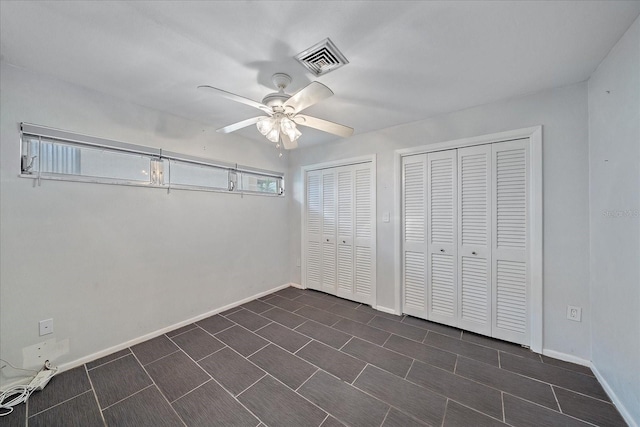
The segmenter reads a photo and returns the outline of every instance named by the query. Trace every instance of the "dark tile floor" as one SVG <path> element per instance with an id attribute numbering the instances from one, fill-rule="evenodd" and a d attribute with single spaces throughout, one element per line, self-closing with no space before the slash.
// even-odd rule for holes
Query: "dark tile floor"
<path id="1" fill-rule="evenodd" d="M 572 425 L 622 426 L 626 424 L 589 369 L 535 354 L 522 347 L 411 317 L 389 315 L 359 304 L 313 291 L 288 288 L 55 376 L 43 392 L 36 392 L 26 405 L 17 406 L 11 415 L 0 420 L 2 426 L 253 426 L 402 426 L 535 426 Z"/>

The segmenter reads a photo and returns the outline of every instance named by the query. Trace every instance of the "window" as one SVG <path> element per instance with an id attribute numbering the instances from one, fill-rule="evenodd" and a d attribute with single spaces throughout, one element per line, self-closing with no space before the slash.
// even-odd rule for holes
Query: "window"
<path id="1" fill-rule="evenodd" d="M 242 173 L 242 190 L 246 192 L 255 192 L 262 193 L 279 194 L 280 190 L 280 178 L 248 173 Z"/>
<path id="2" fill-rule="evenodd" d="M 22 134 L 21 177 L 29 178 L 144 186 L 177 189 L 271 195 L 279 196 L 284 194 L 284 178 L 282 173 L 267 171 L 164 151 L 159 149 L 111 141 L 23 123 Z"/>

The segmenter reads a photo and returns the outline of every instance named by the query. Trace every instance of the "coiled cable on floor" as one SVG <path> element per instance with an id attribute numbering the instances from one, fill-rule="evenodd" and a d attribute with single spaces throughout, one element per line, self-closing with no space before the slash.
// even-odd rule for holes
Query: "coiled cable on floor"
<path id="1" fill-rule="evenodd" d="M 31 383 L 39 371 L 29 369 L 25 369 L 16 367 L 9 362 L 3 359 L 0 359 L 3 362 L 17 370 L 27 371 L 36 373 L 27 385 L 21 384 L 13 386 L 5 390 L 0 392 L 0 417 L 8 415 L 13 412 L 13 407 L 21 403 L 25 403 L 36 389 L 37 390 L 40 385 L 49 381 L 56 374 L 57 370 L 56 368 L 51 368 L 47 361 L 44 368 L 53 372 L 51 376 L 42 380 L 35 384 L 31 384 Z"/>

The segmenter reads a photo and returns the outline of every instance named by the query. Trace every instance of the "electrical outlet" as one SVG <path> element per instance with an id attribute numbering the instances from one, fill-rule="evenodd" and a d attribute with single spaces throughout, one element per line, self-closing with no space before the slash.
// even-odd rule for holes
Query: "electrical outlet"
<path id="1" fill-rule="evenodd" d="M 581 309 L 580 307 L 572 306 L 568 305 L 570 306 L 567 306 L 567 319 L 579 322 L 581 321 Z"/>
<path id="2" fill-rule="evenodd" d="M 47 319 L 45 320 L 41 320 L 39 323 L 39 335 L 41 336 L 53 333 L 53 319 Z"/>

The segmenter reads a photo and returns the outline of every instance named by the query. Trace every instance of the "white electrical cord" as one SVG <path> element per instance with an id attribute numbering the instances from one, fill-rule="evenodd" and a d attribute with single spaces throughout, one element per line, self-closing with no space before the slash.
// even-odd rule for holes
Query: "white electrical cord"
<path id="1" fill-rule="evenodd" d="M 51 368 L 49 361 L 46 361 L 43 369 L 53 371 L 53 373 L 50 377 L 44 378 L 36 384 L 30 384 L 40 371 L 20 368 L 16 367 L 9 362 L 1 358 L 0 360 L 15 369 L 24 371 L 35 372 L 36 374 L 29 383 L 28 385 L 15 385 L 6 390 L 0 392 L 0 417 L 8 415 L 13 411 L 13 407 L 28 400 L 32 393 L 40 386 L 49 381 L 57 373 L 57 368 Z M 7 365 L 0 367 L 1 370 Z"/>

